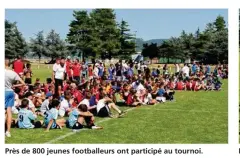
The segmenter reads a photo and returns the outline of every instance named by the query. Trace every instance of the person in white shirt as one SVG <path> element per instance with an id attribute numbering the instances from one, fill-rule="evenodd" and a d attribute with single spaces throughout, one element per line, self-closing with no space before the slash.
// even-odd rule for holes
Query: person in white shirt
<path id="1" fill-rule="evenodd" d="M 53 66 L 53 74 L 52 79 L 55 84 L 55 94 L 56 96 L 60 96 L 59 91 L 60 86 L 59 88 L 60 85 L 62 89 L 63 85 L 63 81 L 65 77 L 66 69 L 65 63 L 65 59 L 63 57 L 60 61 L 59 57 L 56 61 L 56 62 Z"/>
<path id="2" fill-rule="evenodd" d="M 99 65 L 100 64 L 96 63 L 93 71 L 94 78 L 98 78 L 99 76 Z"/>
<path id="3" fill-rule="evenodd" d="M 41 105 L 40 110 L 42 115 L 47 111 L 49 110 L 49 105 L 53 98 L 53 94 L 50 92 L 49 91 L 46 95 L 46 99 L 44 101 Z"/>
<path id="4" fill-rule="evenodd" d="M 175 75 L 178 76 L 179 75 L 180 67 L 179 69 L 179 64 L 175 64 Z"/>
<path id="5" fill-rule="evenodd" d="M 186 75 L 186 77 L 189 77 L 189 72 L 190 70 L 188 66 L 186 65 L 188 64 L 184 64 L 184 67 L 182 69 L 182 73 Z"/>
<path id="6" fill-rule="evenodd" d="M 32 100 L 33 100 L 33 93 L 32 92 L 28 92 L 25 94 L 25 98 L 29 101 L 28 108 L 30 110 L 34 113 L 32 114 L 35 114 L 36 109 L 34 104 Z"/>
<path id="7" fill-rule="evenodd" d="M 71 92 L 69 91 L 65 91 L 64 93 L 64 97 L 60 104 L 59 112 L 59 116 L 61 117 L 68 116 L 68 114 L 72 111 L 71 106 L 71 101 L 70 103 L 71 97 L 72 99 Z"/>
<path id="8" fill-rule="evenodd" d="M 139 80 L 136 81 L 132 83 L 132 89 L 133 87 L 136 91 L 145 90 L 144 86 L 141 84 Z"/>
<path id="9" fill-rule="evenodd" d="M 103 97 L 105 98 L 99 100 L 97 104 L 97 115 L 100 117 L 114 117 L 111 113 L 111 109 L 113 109 L 118 112 L 119 116 L 118 114 L 118 117 L 123 116 L 125 112 L 121 111 L 113 102 L 112 99 L 111 99 L 107 96 Z"/>
<path id="10" fill-rule="evenodd" d="M 86 95 L 85 99 L 84 99 L 78 104 L 81 105 L 79 104 L 83 104 L 87 105 L 89 111 L 90 110 L 97 108 L 96 107 L 96 105 L 92 106 L 90 106 L 90 103 L 91 93 L 88 92 Z"/>

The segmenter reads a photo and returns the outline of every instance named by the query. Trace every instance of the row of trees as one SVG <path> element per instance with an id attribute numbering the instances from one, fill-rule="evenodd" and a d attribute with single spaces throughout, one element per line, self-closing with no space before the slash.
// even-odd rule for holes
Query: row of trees
<path id="1" fill-rule="evenodd" d="M 37 56 L 40 60 L 42 56 L 49 57 L 53 59 L 57 57 L 62 56 L 68 54 L 68 51 L 67 46 L 65 41 L 61 39 L 59 34 L 58 34 L 53 30 L 52 30 L 48 33 L 46 37 L 44 37 L 43 31 L 38 32 L 35 36 L 35 37 L 30 39 L 29 43 L 26 42 L 22 35 L 18 30 L 16 24 L 16 22 L 12 23 L 7 20 L 5 20 L 5 57 L 12 59 L 18 57 L 16 56 L 21 56 L 23 57 L 30 54 L 33 56 Z"/>
<path id="2" fill-rule="evenodd" d="M 201 32 L 199 29 L 194 33 L 186 33 L 184 30 L 179 37 L 173 37 L 168 40 L 164 41 L 159 47 L 157 44 L 153 43 L 149 45 L 145 44 L 142 52 L 145 57 L 149 57 L 151 59 L 158 57 L 167 58 L 168 60 L 172 58 L 179 59 L 183 61 L 188 58 L 194 60 L 198 60 L 206 63 L 210 63 L 227 62 L 228 56 L 228 30 L 226 26 L 226 22 L 222 16 L 218 16 L 213 23 L 208 23 L 204 31 Z"/>
<path id="3" fill-rule="evenodd" d="M 30 39 L 28 44 L 17 29 L 16 23 L 12 23 L 5 19 L 5 39 L 6 57 L 10 58 L 14 58 L 18 55 L 24 56 L 30 52 L 31 55 L 36 56 L 40 59 L 43 56 L 49 57 L 53 59 L 59 56 L 74 55 L 79 56 L 83 53 L 83 57 L 93 57 L 110 58 L 113 56 L 117 56 L 120 54 L 127 56 L 135 52 L 135 39 L 134 35 L 129 33 L 130 31 L 129 26 L 127 22 L 123 20 L 119 23 L 117 23 L 115 14 L 113 9 L 94 9 L 89 15 L 87 11 L 74 11 L 73 14 L 74 20 L 71 21 L 69 25 L 69 32 L 66 39 L 64 40 L 61 39 L 59 34 L 52 29 L 45 38 L 43 31 L 39 31 L 34 37 Z"/>
<path id="4" fill-rule="evenodd" d="M 59 34 L 52 29 L 45 37 L 43 31 L 39 31 L 32 39 L 27 43 L 17 28 L 16 23 L 12 23 L 7 20 L 5 22 L 5 56 L 12 59 L 18 55 L 23 56 L 27 55 L 28 53 L 39 58 L 39 60 L 44 56 L 54 59 L 57 57 L 71 55 L 80 56 L 81 54 L 85 57 L 94 57 L 109 58 L 117 56 L 128 57 L 135 52 L 135 39 L 134 35 L 130 33 L 130 30 L 127 22 L 123 20 L 119 23 L 117 23 L 115 14 L 113 9 L 95 9 L 89 13 L 86 11 L 74 11 L 73 14 L 74 20 L 71 21 L 69 25 L 69 31 L 65 40 L 61 39 Z M 228 31 L 224 17 L 218 16 L 214 22 L 207 24 L 205 30 L 201 31 L 198 29 L 194 34 L 183 31 L 179 37 L 173 37 L 165 41 L 158 46 L 156 43 L 148 44 L 143 44 L 143 55 L 151 59 L 156 57 L 159 58 L 163 58 L 172 59 L 170 58 L 181 59 L 183 63 L 185 59 L 190 58 L 193 60 L 199 60 L 208 63 L 213 63 L 222 62 L 228 58 Z"/>

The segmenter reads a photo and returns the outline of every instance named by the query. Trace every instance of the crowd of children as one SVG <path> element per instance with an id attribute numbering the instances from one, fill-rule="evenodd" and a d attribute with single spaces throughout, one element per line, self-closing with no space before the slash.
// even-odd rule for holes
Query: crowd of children
<path id="1" fill-rule="evenodd" d="M 118 106 L 123 105 L 133 107 L 144 105 L 152 105 L 168 101 L 173 101 L 175 92 L 179 90 L 187 91 L 198 91 L 202 90 L 206 91 L 221 90 L 221 79 L 228 78 L 228 65 L 217 65 L 212 72 L 210 65 L 199 64 L 194 62 L 190 65 L 186 64 L 182 67 L 177 63 L 170 69 L 166 63 L 162 68 L 160 65 L 152 68 L 142 62 L 138 63 L 120 61 L 114 64 L 110 64 L 108 67 L 103 63 L 99 61 L 88 64 L 85 62 L 80 63 L 78 59 L 71 61 L 69 56 L 66 61 L 65 58 L 57 59 L 53 67 L 53 72 L 52 77 L 47 78 L 45 83 L 41 83 L 39 77 L 33 84 L 31 78 L 33 74 L 31 69 L 31 65 L 27 64 L 25 68 L 20 72 L 16 72 L 22 81 L 25 80 L 25 85 L 17 86 L 13 88 L 15 95 L 15 100 L 12 109 L 12 113 L 18 114 L 18 118 L 14 123 L 19 128 L 36 128 L 45 127 L 47 131 L 50 129 L 60 129 L 65 126 L 74 130 L 78 131 L 84 127 L 92 129 L 101 129 L 103 128 L 94 124 L 94 117 L 119 117 L 123 116 L 125 112 L 120 110 Z M 35 121 L 40 116 L 44 117 L 44 121 Z M 18 78 L 13 85 L 18 85 L 20 81 Z M 117 115 L 112 112 L 116 111 Z"/>

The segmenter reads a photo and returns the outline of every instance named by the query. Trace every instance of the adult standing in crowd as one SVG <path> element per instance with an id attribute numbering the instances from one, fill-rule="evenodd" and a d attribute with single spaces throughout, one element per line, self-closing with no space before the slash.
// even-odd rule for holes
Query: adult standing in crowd
<path id="1" fill-rule="evenodd" d="M 184 67 L 182 69 L 182 73 L 185 74 L 186 77 L 189 77 L 189 72 L 190 70 L 187 64 L 184 64 Z"/>
<path id="2" fill-rule="evenodd" d="M 53 71 L 52 76 L 53 74 L 52 78 L 54 79 L 52 79 L 55 84 L 55 97 L 59 97 L 60 95 L 60 91 L 63 86 L 63 81 L 65 77 L 66 68 L 65 63 L 65 59 L 63 58 L 62 57 L 60 61 L 59 57 L 57 60 L 56 58 L 56 62 L 53 66 Z"/>
<path id="3" fill-rule="evenodd" d="M 24 64 L 20 55 L 19 57 L 18 55 L 17 60 L 16 59 L 13 63 L 13 69 L 18 75 L 22 75 L 23 73 L 24 68 Z"/>
<path id="4" fill-rule="evenodd" d="M 10 131 L 11 127 L 12 117 L 12 108 L 14 105 L 15 97 L 14 93 L 13 88 L 18 87 L 24 86 L 25 85 L 24 81 L 20 78 L 16 72 L 12 71 L 9 67 L 10 62 L 9 59 L 5 59 L 5 103 L 6 119 L 6 123 L 7 127 L 5 135 L 8 137 L 11 137 Z M 12 84 L 17 81 L 19 81 L 19 83 L 14 85 Z"/>
<path id="5" fill-rule="evenodd" d="M 179 75 L 180 67 L 179 69 L 179 64 L 175 63 L 177 64 L 173 64 L 175 65 L 175 75 L 178 76 Z"/>
<path id="6" fill-rule="evenodd" d="M 115 64 L 116 72 L 116 74 L 117 80 L 121 80 L 122 78 L 122 60 L 119 60 L 119 62 Z"/>
<path id="7" fill-rule="evenodd" d="M 72 77 L 72 73 L 71 71 L 72 65 L 71 58 L 72 57 L 68 56 L 66 62 L 66 74 L 65 79 L 66 77 L 69 81 Z"/>
<path id="8" fill-rule="evenodd" d="M 75 59 L 73 66 L 72 64 L 73 74 L 73 78 L 76 82 L 77 80 L 78 85 L 80 82 L 80 76 L 82 67 L 80 63 L 79 64 L 79 59 Z"/>

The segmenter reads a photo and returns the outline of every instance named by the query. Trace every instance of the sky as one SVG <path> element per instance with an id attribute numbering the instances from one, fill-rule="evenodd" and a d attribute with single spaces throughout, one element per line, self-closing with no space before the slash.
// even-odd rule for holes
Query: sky
<path id="1" fill-rule="evenodd" d="M 218 15 L 222 15 L 227 23 L 228 21 L 228 10 L 224 9 L 115 9 L 116 18 L 119 23 L 122 19 L 128 22 L 131 33 L 136 33 L 136 38 L 141 38 L 145 40 L 156 39 L 167 39 L 171 37 L 178 37 L 183 30 L 194 33 L 197 29 L 204 30 L 206 24 L 215 20 Z M 5 9 L 5 19 L 6 19 L 12 22 L 16 22 L 19 30 L 27 41 L 32 37 L 38 32 L 43 30 L 46 35 L 52 28 L 64 39 L 69 30 L 69 25 L 73 18 L 72 14 L 74 9 Z M 91 11 L 90 8 L 86 10 Z"/>

